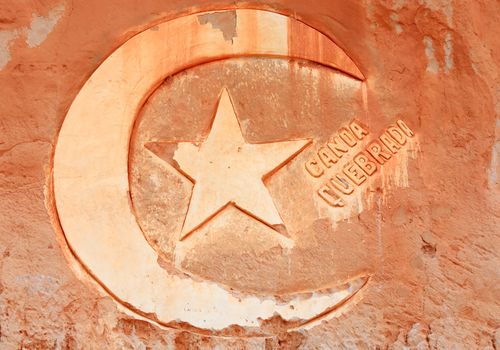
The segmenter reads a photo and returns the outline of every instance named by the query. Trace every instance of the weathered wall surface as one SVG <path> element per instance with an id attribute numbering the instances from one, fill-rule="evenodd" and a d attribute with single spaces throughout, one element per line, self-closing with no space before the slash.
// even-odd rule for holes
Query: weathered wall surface
<path id="1" fill-rule="evenodd" d="M 463 2 L 450 0 L 388 1 L 264 1 L 260 2 L 220 1 L 109 1 L 0 1 L 0 349 L 335 349 L 339 348 L 356 349 L 496 349 L 500 346 L 498 248 L 500 244 L 499 192 L 500 160 L 500 81 L 499 76 L 500 28 L 497 24 L 500 4 L 493 0 Z M 233 7 L 256 7 L 293 15 L 334 38 L 358 65 L 367 78 L 366 101 L 371 120 L 380 128 L 397 118 L 402 118 L 417 132 L 420 148 L 418 158 L 409 162 L 404 186 L 392 189 L 389 195 L 359 216 L 359 223 L 372 233 L 377 244 L 375 268 L 370 287 L 360 302 L 344 315 L 309 330 L 280 335 L 272 338 L 220 338 L 164 329 L 133 318 L 120 311 L 113 300 L 90 283 L 80 280 L 69 266 L 60 234 L 53 225 L 48 194 L 51 158 L 58 132 L 68 108 L 84 82 L 103 60 L 125 40 L 153 23 L 179 15 L 203 10 Z"/>

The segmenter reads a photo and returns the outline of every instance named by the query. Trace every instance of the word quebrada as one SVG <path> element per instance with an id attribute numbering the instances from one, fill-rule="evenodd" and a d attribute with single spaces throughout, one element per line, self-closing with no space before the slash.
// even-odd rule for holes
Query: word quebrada
<path id="1" fill-rule="evenodd" d="M 346 202 L 341 197 L 353 193 L 357 187 L 363 184 L 366 180 L 377 172 L 378 167 L 382 166 L 406 144 L 408 139 L 413 137 L 414 133 L 402 120 L 398 120 L 393 124 L 389 125 L 379 137 L 349 160 L 339 169 L 338 164 L 344 156 L 348 156 L 349 151 L 361 142 L 366 143 L 364 140 L 369 134 L 367 127 L 354 119 L 349 125 L 340 129 L 337 134 L 315 152 L 314 156 L 305 162 L 305 168 L 308 174 L 315 178 L 327 177 L 327 181 L 323 183 L 317 191 L 320 198 L 333 207 L 344 207 Z"/>

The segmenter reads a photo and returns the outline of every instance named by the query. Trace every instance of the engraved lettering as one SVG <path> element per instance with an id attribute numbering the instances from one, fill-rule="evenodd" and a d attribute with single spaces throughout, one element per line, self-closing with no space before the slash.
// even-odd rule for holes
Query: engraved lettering
<path id="1" fill-rule="evenodd" d="M 393 138 L 386 132 L 385 133 L 381 135 L 379 139 L 380 139 L 383 144 L 394 154 L 396 154 L 401 147 L 401 146 L 397 144 Z"/>
<path id="2" fill-rule="evenodd" d="M 325 145 L 317 150 L 315 155 L 310 160 L 306 161 L 304 165 L 306 170 L 312 177 L 317 178 L 325 174 L 336 165 L 343 156 L 351 151 L 351 149 L 357 145 L 359 140 L 363 139 L 368 133 L 368 129 L 362 124 L 354 120 L 347 126 L 341 127 L 338 131 L 336 135 L 332 136 Z"/>
<path id="3" fill-rule="evenodd" d="M 332 140 L 329 141 L 327 145 L 339 159 L 340 158 L 344 155 L 343 154 L 348 152 L 349 148 L 347 144 L 340 138 L 336 137 Z"/>
<path id="4" fill-rule="evenodd" d="M 330 148 L 326 147 L 321 147 L 318 152 L 318 156 L 324 165 L 329 168 L 336 163 L 337 163 L 338 159 L 331 150 Z"/>
<path id="5" fill-rule="evenodd" d="M 365 154 L 361 153 L 360 153 L 354 157 L 354 161 L 366 174 L 370 176 L 374 174 L 376 172 L 377 168 L 377 167 L 376 163 L 371 161 Z"/>
<path id="6" fill-rule="evenodd" d="M 388 160 L 391 158 L 391 154 L 384 151 L 382 147 L 378 141 L 374 141 L 368 146 L 367 151 L 378 163 L 382 165 Z"/>
<path id="7" fill-rule="evenodd" d="M 396 123 L 405 134 L 409 137 L 413 137 L 414 135 L 413 131 L 408 127 L 404 121 L 400 120 L 399 119 Z"/>
<path id="8" fill-rule="evenodd" d="M 360 185 L 364 182 L 365 182 L 367 178 L 363 171 L 357 164 L 353 163 L 349 163 L 344 167 L 343 171 L 355 184 L 359 186 Z"/>
<path id="9" fill-rule="evenodd" d="M 353 135 L 351 131 L 350 131 L 345 127 L 340 130 L 339 135 L 346 144 L 351 147 L 355 146 L 357 144 L 357 140 L 356 139 Z"/>
<path id="10" fill-rule="evenodd" d="M 368 133 L 368 129 L 362 124 L 354 120 L 346 127 L 342 127 L 335 136 L 330 139 L 325 146 L 320 148 L 312 161 L 306 162 L 306 167 L 311 175 L 320 174 L 326 174 L 328 179 L 317 192 L 322 199 L 333 207 L 342 207 L 347 205 L 344 199 L 355 191 L 357 186 L 361 186 L 373 175 L 377 172 L 378 168 L 392 158 L 406 144 L 409 137 L 413 138 L 414 134 L 403 121 L 399 120 L 394 124 L 389 125 L 379 138 L 372 142 L 363 150 L 350 159 L 345 159 L 345 162 L 340 162 L 341 157 L 347 158 L 350 152 Z M 330 176 L 329 172 L 340 167 L 342 163 L 345 164 L 340 172 Z"/>
<path id="11" fill-rule="evenodd" d="M 353 186 L 352 186 L 346 178 L 342 177 L 338 174 L 334 177 L 330 177 L 330 182 L 334 188 L 341 192 L 345 194 L 351 194 L 354 190 Z"/>
<path id="12" fill-rule="evenodd" d="M 325 202 L 334 207 L 341 207 L 345 206 L 345 203 L 335 192 L 327 183 L 326 185 L 324 185 L 318 190 L 318 194 Z"/>
<path id="13" fill-rule="evenodd" d="M 324 172 L 323 168 L 319 165 L 317 160 L 313 158 L 305 163 L 305 167 L 307 171 L 311 176 L 316 177 L 320 177 Z"/>
<path id="14" fill-rule="evenodd" d="M 350 123 L 349 127 L 353 134 L 360 140 L 362 140 L 364 136 L 368 135 L 368 129 L 366 128 L 361 124 L 355 120 Z"/>
<path id="15" fill-rule="evenodd" d="M 393 125 L 392 125 L 387 128 L 387 133 L 396 141 L 401 145 L 404 145 L 406 142 L 406 136 L 401 130 L 401 129 Z"/>

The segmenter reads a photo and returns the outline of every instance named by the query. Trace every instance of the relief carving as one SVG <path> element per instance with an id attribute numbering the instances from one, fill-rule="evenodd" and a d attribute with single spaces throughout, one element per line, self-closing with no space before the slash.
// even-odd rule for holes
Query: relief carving
<path id="1" fill-rule="evenodd" d="M 343 313 L 347 304 L 356 302 L 369 284 L 371 263 L 364 249 L 371 234 L 358 227 L 352 238 L 336 228 L 339 219 L 334 215 L 325 217 L 324 207 L 350 207 L 348 199 L 375 177 L 380 166 L 400 153 L 414 133 L 399 119 L 377 139 L 369 144 L 369 131 L 362 118 L 353 119 L 363 111 L 360 91 L 365 77 L 343 50 L 325 35 L 297 20 L 271 12 L 244 9 L 190 15 L 162 23 L 128 40 L 102 63 L 75 98 L 60 132 L 54 158 L 54 195 L 62 228 L 72 253 L 91 275 L 116 301 L 133 313 L 160 325 L 219 335 L 268 335 L 263 325 L 278 316 L 287 331 L 310 327 Z M 213 22 L 226 17 L 235 23 L 229 34 L 226 27 Z M 325 97 L 337 103 L 317 104 L 317 99 Z M 346 257 L 358 262 L 345 266 Z"/>

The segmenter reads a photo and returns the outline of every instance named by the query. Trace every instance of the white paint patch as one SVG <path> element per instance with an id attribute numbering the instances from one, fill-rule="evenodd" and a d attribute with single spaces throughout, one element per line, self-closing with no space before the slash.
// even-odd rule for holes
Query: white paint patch
<path id="1" fill-rule="evenodd" d="M 55 7 L 49 12 L 47 17 L 44 17 L 33 14 L 32 19 L 30 26 L 27 30 L 26 44 L 31 48 L 39 46 L 47 37 L 51 33 L 55 26 L 58 22 L 63 14 L 65 9 L 64 2 Z"/>
<path id="2" fill-rule="evenodd" d="M 432 11 L 440 11 L 445 16 L 447 23 L 449 26 L 452 24 L 453 16 L 453 7 L 452 0 L 438 0 L 440 1 L 432 0 L 419 0 L 419 4 L 424 6 L 426 7 Z"/>
<path id="3" fill-rule="evenodd" d="M 44 41 L 53 29 L 61 17 L 64 12 L 65 6 L 63 2 L 61 4 L 53 8 L 49 13 L 47 17 L 43 17 L 33 14 L 29 28 L 23 27 L 14 30 L 4 31 L 0 31 L 0 70 L 2 70 L 8 63 L 11 59 L 10 44 L 21 35 L 26 35 L 26 44 L 31 48 L 38 46 Z"/>
<path id="4" fill-rule="evenodd" d="M 358 188 L 350 195 L 340 197 L 344 202 L 344 206 L 338 207 L 328 206 L 317 197 L 318 201 L 315 201 L 315 207 L 320 217 L 330 217 L 332 226 L 336 230 L 338 223 L 345 220 L 349 221 L 354 217 L 365 210 L 376 206 L 380 208 L 384 205 L 388 204 L 392 191 L 397 188 L 410 188 L 409 168 L 412 160 L 417 160 L 421 153 L 419 137 L 415 134 L 412 138 L 408 138 L 406 144 L 384 165 L 377 164 L 377 171 L 376 175 L 369 177 L 367 181 Z M 374 140 L 373 135 L 357 145 L 350 151 L 353 155 L 365 150 L 370 142 Z M 344 157 L 335 166 L 336 169 L 343 169 L 348 163 L 351 157 Z M 375 190 L 378 186 L 385 189 L 380 196 Z"/>
<path id="5" fill-rule="evenodd" d="M 409 160 L 410 158 L 414 160 L 416 159 L 421 151 L 420 148 L 420 143 L 419 139 L 416 134 L 413 138 L 409 139 L 404 152 L 403 148 L 400 152 L 400 163 L 397 170 L 394 175 L 393 182 L 397 187 L 406 188 L 410 188 L 409 179 Z"/>
<path id="6" fill-rule="evenodd" d="M 378 258 L 380 262 L 383 256 L 383 246 L 382 225 L 382 198 L 381 196 L 377 196 L 376 203 L 376 250 L 377 258 Z M 382 267 L 385 264 L 381 264 Z"/>
<path id="7" fill-rule="evenodd" d="M 370 114 L 368 112 L 368 98 L 367 85 L 366 81 L 364 81 L 361 86 L 362 94 L 363 110 L 365 118 L 368 119 Z"/>
<path id="8" fill-rule="evenodd" d="M 394 28 L 396 32 L 398 35 L 402 33 L 403 30 L 401 25 L 399 22 L 399 18 L 398 14 L 394 13 L 392 13 L 390 17 L 394 23 Z"/>
<path id="9" fill-rule="evenodd" d="M 16 276 L 16 281 L 21 284 L 24 284 L 26 289 L 31 293 L 38 294 L 46 296 L 50 296 L 54 294 L 61 284 L 59 280 L 49 275 L 40 274 L 36 274 L 32 275 L 28 274 L 24 275 Z"/>
<path id="10" fill-rule="evenodd" d="M 394 0 L 392 5 L 392 9 L 395 10 L 399 10 L 401 9 L 407 5 L 407 1 L 405 0 Z"/>
<path id="11" fill-rule="evenodd" d="M 4 31 L 0 32 L 0 70 L 4 68 L 11 59 L 10 44 L 11 46 L 12 41 L 16 39 L 19 35 L 19 33 L 16 29 L 11 31 Z"/>
<path id="12" fill-rule="evenodd" d="M 381 168 L 382 184 L 383 188 L 387 188 L 388 191 L 385 191 L 382 195 L 382 204 L 388 203 L 388 196 L 390 191 L 395 188 L 410 188 L 409 179 L 409 158 L 416 160 L 421 152 L 420 147 L 420 142 L 418 136 L 414 134 L 413 138 L 409 138 L 406 145 L 394 156 L 397 157 L 397 165 L 393 165 L 390 168 L 382 166 Z M 392 162 L 387 164 L 393 164 Z"/>
<path id="13" fill-rule="evenodd" d="M 315 327 L 325 322 L 334 318 L 337 318 L 343 315 L 349 311 L 354 303 L 350 303 L 337 309 L 332 311 L 321 317 L 317 318 L 312 321 L 298 327 L 287 330 L 290 332 L 305 330 L 310 330 Z M 348 298 L 348 294 L 353 295 L 351 299 L 358 299 L 359 301 L 360 296 L 365 292 L 353 285 L 349 287 L 349 292 L 345 294 Z M 314 295 L 315 293 L 311 293 Z"/>
<path id="14" fill-rule="evenodd" d="M 423 40 L 425 47 L 425 53 L 427 57 L 428 61 L 427 67 L 426 71 L 435 74 L 439 72 L 439 65 L 436 59 L 435 55 L 435 51 L 433 45 L 433 41 L 431 37 L 425 36 Z"/>
<path id="15" fill-rule="evenodd" d="M 498 178 L 499 162 L 498 162 L 500 155 L 500 119 L 496 119 L 495 128 L 495 140 L 492 148 L 492 152 L 491 157 L 490 166 L 488 170 L 488 178 L 489 188 L 493 188 L 497 187 L 498 183 Z"/>
<path id="16" fill-rule="evenodd" d="M 398 23 L 396 23 L 395 26 L 396 33 L 398 34 L 402 33 L 403 30 L 402 29 L 401 25 Z"/>
<path id="17" fill-rule="evenodd" d="M 444 44 L 443 45 L 445 57 L 445 66 L 444 68 L 446 73 L 450 72 L 454 65 L 453 56 L 453 45 L 452 36 L 450 32 L 447 32 L 445 36 Z"/>
<path id="18" fill-rule="evenodd" d="M 363 84 L 363 82 L 353 79 L 350 77 L 340 74 L 334 74 L 330 79 L 330 83 L 332 84 L 334 89 L 340 93 L 353 93 L 359 90 Z M 313 69 L 314 75 L 311 76 L 311 78 L 314 78 L 315 84 L 315 89 L 318 89 L 320 75 L 319 70 Z M 319 97 L 319 93 L 317 90 L 315 95 Z"/>

